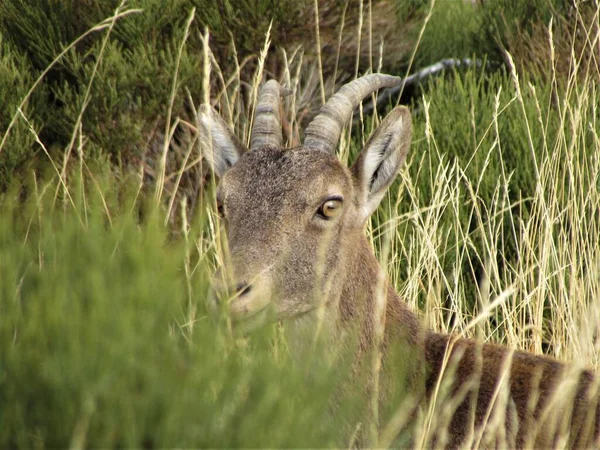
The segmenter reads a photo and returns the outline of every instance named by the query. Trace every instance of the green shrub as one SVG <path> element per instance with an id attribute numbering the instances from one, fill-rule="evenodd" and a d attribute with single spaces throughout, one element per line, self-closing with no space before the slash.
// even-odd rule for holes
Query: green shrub
<path id="1" fill-rule="evenodd" d="M 138 12 L 120 17 L 109 35 L 109 28 L 97 30 L 78 42 L 64 57 L 51 66 L 56 57 L 70 44 L 97 25 L 113 15 L 120 2 L 115 0 L 98 3 L 51 1 L 6 0 L 0 4 L 0 92 L 11 91 L 4 99 L 0 123 L 0 135 L 4 136 L 18 106 L 36 78 L 49 69 L 27 103 L 24 111 L 58 166 L 74 137 L 86 143 L 86 156 L 90 159 L 101 156 L 107 157 L 119 167 L 138 166 L 148 153 L 151 161 L 157 159 L 154 148 L 161 148 L 172 91 L 173 80 L 177 79 L 172 116 L 189 120 L 190 107 L 185 102 L 189 91 L 196 102 L 202 98 L 202 82 L 203 46 L 201 37 L 207 26 L 211 34 L 211 48 L 223 68 L 234 69 L 235 60 L 258 54 L 264 43 L 267 30 L 273 21 L 271 37 L 275 46 L 285 40 L 286 32 L 298 26 L 298 18 L 309 2 L 275 2 L 270 0 L 213 2 L 205 0 L 139 0 L 126 3 L 129 10 L 142 9 Z M 0 191 L 7 187 L 12 176 L 23 172 L 39 149 L 19 116 L 0 152 Z M 195 18 L 177 66 L 178 52 L 184 38 L 187 20 L 195 7 Z M 257 64 L 255 58 L 243 68 L 244 74 L 251 74 Z"/>
<path id="2" fill-rule="evenodd" d="M 415 56 L 414 68 L 418 68 L 435 63 L 445 58 L 467 58 L 475 55 L 480 58 L 484 58 L 489 49 L 478 36 L 481 25 L 481 13 L 478 7 L 468 2 L 460 0 L 436 1 L 431 16 L 421 38 L 417 52 Z M 430 10 L 430 2 L 424 2 L 419 0 L 406 2 L 401 0 L 396 2 L 397 19 L 400 24 L 415 22 L 422 23 Z M 413 27 L 412 41 L 417 42 L 418 37 L 421 27 Z"/>
<path id="3" fill-rule="evenodd" d="M 502 60 L 501 52 L 505 49 L 512 53 L 520 51 L 518 47 L 523 43 L 521 37 L 536 38 L 547 40 L 547 36 L 539 35 L 540 27 L 546 27 L 552 18 L 557 22 L 573 20 L 573 2 L 569 0 L 533 0 L 525 2 L 514 0 L 498 0 L 491 2 L 485 2 L 481 10 L 482 25 L 480 39 L 495 43 L 495 58 Z"/>
<path id="4" fill-rule="evenodd" d="M 161 213 L 147 205 L 144 211 L 130 201 L 105 191 L 103 200 L 92 190 L 80 206 L 52 207 L 53 184 L 39 201 L 35 190 L 10 191 L 0 199 L 0 312 L 0 422 L 0 446 L 14 448 L 86 446 L 99 447 L 295 447 L 340 446 L 343 426 L 356 408 L 345 407 L 339 396 L 337 415 L 331 416 L 331 395 L 341 378 L 316 351 L 315 360 L 292 360 L 278 336 L 277 326 L 267 327 L 252 334 L 251 341 L 233 339 L 226 326 L 219 326 L 207 315 L 204 303 L 208 285 L 208 254 L 196 254 L 181 241 L 172 241 L 162 226 Z M 184 274 L 186 261 L 194 269 L 189 278 Z M 83 198 L 71 189 L 73 199 Z"/>
<path id="5" fill-rule="evenodd" d="M 11 50 L 10 45 L 2 39 L 2 35 L 0 32 L 0 98 L 2 98 L 2 111 L 0 111 L 0 143 L 5 138 L 4 147 L 0 152 L 0 190 L 8 185 L 14 175 L 14 171 L 35 155 L 34 146 L 35 138 L 29 129 L 30 124 L 33 128 L 39 130 L 40 126 L 39 122 L 31 117 L 31 112 L 39 108 L 43 108 L 47 99 L 46 90 L 41 88 L 36 97 L 23 107 L 22 113 L 31 120 L 29 124 L 21 118 L 16 108 L 27 94 L 29 88 L 33 82 L 33 75 L 27 68 L 26 60 Z M 3 130 L 7 130 L 13 118 L 13 114 L 18 115 L 13 128 L 6 137 Z"/>

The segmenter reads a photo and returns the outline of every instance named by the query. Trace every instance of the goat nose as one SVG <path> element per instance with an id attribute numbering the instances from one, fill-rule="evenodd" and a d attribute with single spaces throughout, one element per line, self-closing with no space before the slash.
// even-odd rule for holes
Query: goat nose
<path id="1" fill-rule="evenodd" d="M 246 283 L 247 282 L 237 283 L 235 290 L 237 295 L 240 297 L 247 295 L 250 291 L 251 290 L 251 286 Z"/>

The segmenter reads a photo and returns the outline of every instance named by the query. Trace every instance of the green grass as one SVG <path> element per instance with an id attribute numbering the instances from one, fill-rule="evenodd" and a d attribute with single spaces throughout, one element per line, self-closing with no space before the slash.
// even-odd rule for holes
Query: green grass
<path id="1" fill-rule="evenodd" d="M 190 11 L 187 2 L 147 2 L 147 12 L 121 16 L 102 48 L 107 29 L 96 32 L 54 64 L 19 112 L 15 111 L 40 75 L 68 43 L 112 13 L 98 10 L 79 28 L 54 28 L 43 48 L 18 48 L 17 34 L 26 42 L 40 31 L 25 13 L 19 34 L 0 33 L 0 95 L 10 106 L 0 118 L 0 203 L 0 405 L 0 447 L 346 447 L 364 426 L 364 392 L 344 376 L 350 371 L 343 354 L 337 360 L 317 346 L 312 354 L 295 356 L 278 323 L 244 336 L 236 335 L 225 318 L 211 318 L 204 307 L 211 274 L 222 259 L 210 185 L 195 145 L 192 106 L 210 97 L 243 140 L 248 137 L 253 96 L 269 65 L 259 58 L 247 69 L 237 68 L 243 58 L 216 54 L 208 79 L 208 60 L 196 20 L 184 39 Z M 529 72 L 522 62 L 495 72 L 480 68 L 449 73 L 424 85 L 413 100 L 413 143 L 407 164 L 366 231 L 397 290 L 430 327 L 598 367 L 600 350 L 597 338 L 600 319 L 600 129 L 598 121 L 597 67 L 590 63 L 600 36 L 582 20 L 580 36 L 589 31 L 589 40 L 576 44 L 575 61 L 565 72 L 564 59 L 543 59 L 553 71 Z M 457 35 L 445 42 L 452 24 L 442 21 L 446 9 L 462 19 L 470 35 L 492 20 L 493 5 L 463 17 L 469 5 L 438 2 L 414 57 L 417 65 L 448 56 L 498 56 Z M 320 98 L 312 63 L 300 52 L 290 52 L 281 60 L 282 81 L 296 90 L 283 104 L 292 131 Z M 340 158 L 352 161 L 371 127 L 369 119 L 342 138 Z M 381 445 L 391 444 L 405 418 L 392 406 L 381 415 Z M 250 53 L 261 52 L 264 16 L 254 30 L 236 34 Z M 425 443 L 440 417 L 422 414 L 414 430 L 416 442 Z M 508 7 L 506 28 L 495 27 L 510 51 L 511 28 L 519 14 Z M 525 24 L 550 35 L 544 11 L 538 22 Z M 444 55 L 439 48 L 464 49 L 465 54 Z M 219 34 L 214 49 L 228 41 Z M 232 24 L 244 24 L 231 10 Z"/>

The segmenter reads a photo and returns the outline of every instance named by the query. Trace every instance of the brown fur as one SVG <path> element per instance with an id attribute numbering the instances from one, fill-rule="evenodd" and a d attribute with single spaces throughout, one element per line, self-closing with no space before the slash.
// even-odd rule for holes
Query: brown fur
<path id="1" fill-rule="evenodd" d="M 431 445 L 459 448 L 467 438 L 473 444 L 495 447 L 503 445 L 521 447 L 561 445 L 558 437 L 561 425 L 571 434 L 567 445 L 575 447 L 598 446 L 600 416 L 593 374 L 585 370 L 574 375 L 570 368 L 553 359 L 424 330 L 416 316 L 389 286 L 364 234 L 365 223 L 396 175 L 410 144 L 410 115 L 405 108 L 396 108 L 380 125 L 351 169 L 344 166 L 333 155 L 304 146 L 291 149 L 267 147 L 245 152 L 220 120 L 209 116 L 202 117 L 203 127 L 213 126 L 213 166 L 221 178 L 217 196 L 223 211 L 229 249 L 226 271 L 217 274 L 210 302 L 216 304 L 233 293 L 229 306 L 234 321 L 254 320 L 272 309 L 276 319 L 287 319 L 287 329 L 292 330 L 312 324 L 324 324 L 335 343 L 345 330 L 359 330 L 358 366 L 364 369 L 366 357 L 382 350 L 384 373 L 379 391 L 381 408 L 393 410 L 391 393 L 397 385 L 407 383 L 414 397 L 434 402 L 441 418 L 446 414 L 446 406 L 455 403 L 457 407 L 450 412 L 447 426 L 433 428 Z M 328 219 L 320 215 L 322 205 L 332 197 L 342 204 L 339 216 Z M 391 371 L 393 357 L 401 351 L 405 378 L 401 383 Z M 498 435 L 482 435 L 481 426 L 499 419 Z M 385 313 L 381 319 L 376 315 L 378 291 L 385 293 Z M 563 378 L 578 380 L 571 392 L 561 382 Z M 508 398 L 502 403 L 502 386 L 508 387 Z M 378 335 L 379 324 L 385 331 L 381 342 Z M 433 404 L 425 401 L 424 411 Z"/>

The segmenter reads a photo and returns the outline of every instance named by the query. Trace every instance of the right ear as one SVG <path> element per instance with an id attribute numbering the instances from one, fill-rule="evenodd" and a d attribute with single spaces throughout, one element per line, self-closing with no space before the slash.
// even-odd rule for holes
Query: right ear
<path id="1" fill-rule="evenodd" d="M 239 158 L 246 150 L 244 146 L 231 131 L 226 123 L 214 109 L 209 105 L 202 105 L 198 113 L 197 122 L 199 133 L 199 141 L 203 155 L 209 163 L 213 171 L 219 178 L 236 163 Z"/>
<path id="2" fill-rule="evenodd" d="M 411 123 L 411 115 L 408 109 L 402 105 L 393 109 L 385 118 L 369 139 L 353 166 L 352 171 L 358 184 L 361 206 L 362 220 L 366 220 L 376 209 L 383 197 L 387 189 L 391 185 L 407 155 L 410 146 L 412 130 Z"/>

